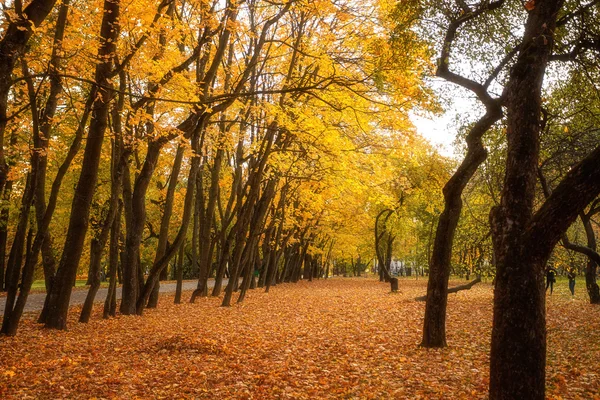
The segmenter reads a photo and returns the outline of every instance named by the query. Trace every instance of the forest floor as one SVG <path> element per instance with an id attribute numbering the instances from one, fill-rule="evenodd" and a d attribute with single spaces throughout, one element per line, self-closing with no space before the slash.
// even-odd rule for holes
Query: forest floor
<path id="1" fill-rule="evenodd" d="M 101 306 L 96 307 L 90 324 L 77 324 L 78 306 L 71 309 L 68 331 L 44 330 L 31 319 L 24 320 L 17 337 L 0 337 L 0 399 L 110 398 L 303 399 L 341 398 L 346 399 L 473 399 L 486 397 L 489 377 L 489 348 L 492 313 L 492 286 L 485 283 L 449 296 L 447 331 L 449 348 L 432 350 L 419 348 L 425 303 L 412 300 L 425 292 L 426 279 L 400 279 L 400 293 L 389 293 L 389 285 L 366 278 L 336 278 L 274 286 L 269 293 L 252 290 L 242 304 L 223 309 L 218 298 L 199 299 L 195 304 L 174 305 L 172 295 L 162 295 L 158 309 L 147 310 L 143 317 L 119 317 L 108 320 L 101 320 Z M 547 396 L 556 399 L 600 399 L 600 307 L 588 305 L 580 282 L 578 295 L 573 301 L 568 294 L 566 284 L 555 288 L 555 294 L 547 296 L 548 336 Z"/>

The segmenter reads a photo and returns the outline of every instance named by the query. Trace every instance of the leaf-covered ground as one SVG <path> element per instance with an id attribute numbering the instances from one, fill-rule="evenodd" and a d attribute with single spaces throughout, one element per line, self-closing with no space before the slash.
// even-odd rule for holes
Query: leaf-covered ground
<path id="1" fill-rule="evenodd" d="M 426 280 L 401 279 L 401 293 L 391 295 L 387 285 L 367 278 L 347 278 L 279 285 L 266 294 L 261 290 L 252 291 L 243 304 L 228 308 L 219 307 L 220 299 L 201 299 L 195 304 L 172 305 L 172 296 L 163 296 L 158 310 L 147 310 L 144 317 L 122 317 L 102 321 L 99 305 L 89 325 L 76 323 L 78 309 L 72 309 L 69 330 L 62 332 L 43 330 L 31 319 L 25 320 L 16 338 L 0 338 L 0 399 L 50 398 L 186 398 L 303 399 L 344 398 L 348 399 L 429 398 L 463 399 L 485 398 L 489 376 L 488 363 L 492 308 L 492 289 L 488 283 L 450 296 L 447 323 L 449 347 L 442 350 L 419 349 L 424 303 L 412 300 L 425 292 Z M 582 292 L 572 301 L 564 284 L 548 299 L 548 344 L 547 393 L 550 398 L 589 399 L 600 395 L 600 308 L 588 305 Z"/>

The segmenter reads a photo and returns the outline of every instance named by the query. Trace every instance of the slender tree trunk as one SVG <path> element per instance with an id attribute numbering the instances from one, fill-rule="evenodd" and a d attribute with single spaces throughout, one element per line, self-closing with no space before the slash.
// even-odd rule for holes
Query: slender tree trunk
<path id="1" fill-rule="evenodd" d="M 7 109 L 8 111 L 9 95 L 13 83 L 12 74 L 16 61 L 20 55 L 22 55 L 34 31 L 31 26 L 37 28 L 46 18 L 54 7 L 56 0 L 32 0 L 23 10 L 23 15 L 16 15 L 4 29 L 2 39 L 0 39 L 0 193 L 4 192 L 6 182 L 8 175 L 8 165 L 5 158 L 4 137 L 8 120 Z"/>
<path id="2" fill-rule="evenodd" d="M 439 218 L 430 263 L 430 273 L 428 282 L 427 297 L 422 341 L 420 346 L 427 347 L 446 347 L 446 320 L 447 292 L 454 236 L 462 208 L 462 202 L 461 198 L 463 190 L 479 166 L 487 156 L 487 152 L 483 146 L 481 139 L 484 133 L 497 121 L 501 118 L 502 112 L 499 106 L 488 108 L 487 112 L 474 126 L 467 137 L 468 150 L 464 160 L 445 186 L 443 190 L 445 204 L 444 209 Z"/>
<path id="3" fill-rule="evenodd" d="M 178 146 L 169 180 L 163 213 L 162 217 L 156 254 L 155 257 L 154 262 L 158 261 L 165 253 L 167 246 L 170 221 L 172 214 L 175 195 L 175 191 L 177 186 L 180 170 L 184 152 L 184 146 Z M 149 299 L 148 308 L 156 308 L 158 301 L 160 284 L 160 280 L 159 280 Z"/>
<path id="4" fill-rule="evenodd" d="M 104 305 L 103 318 L 108 318 L 109 316 L 116 317 L 116 299 L 117 277 L 117 273 L 119 261 L 119 240 L 121 225 L 122 203 L 120 203 L 116 214 L 112 224 L 111 231 L 109 249 L 109 271 L 108 275 L 109 279 L 109 285 Z"/>
<path id="5" fill-rule="evenodd" d="M 6 282 L 7 292 L 1 333 L 13 336 L 16 332 L 16 327 L 14 310 L 19 288 L 19 282 L 23 261 L 29 216 L 29 211 L 33 200 L 34 182 L 31 181 L 36 178 L 28 174 L 25 190 L 24 190 L 19 218 L 8 261 L 6 273 Z"/>
<path id="6" fill-rule="evenodd" d="M 144 163 L 140 172 L 135 181 L 133 192 L 131 198 L 131 222 L 127 227 L 125 247 L 126 257 L 126 263 L 124 267 L 124 276 L 122 298 L 120 309 L 121 313 L 125 315 L 132 315 L 136 313 L 136 303 L 138 299 L 139 289 L 143 282 L 143 273 L 140 274 L 141 270 L 140 259 L 140 250 L 146 219 L 146 193 L 158 160 L 160 152 L 164 142 L 161 140 L 150 140 Z"/>
<path id="7" fill-rule="evenodd" d="M 181 302 L 182 291 L 183 277 L 183 265 L 184 253 L 185 241 L 183 241 L 179 249 L 179 251 L 175 265 L 176 265 L 175 269 L 176 269 L 175 277 L 176 281 L 176 289 L 174 301 L 175 304 L 180 304 Z"/>
<path id="8" fill-rule="evenodd" d="M 8 232 L 9 213 L 9 209 L 8 205 L 3 205 L 0 211 L 0 293 L 6 290 L 5 284 L 6 264 L 6 255 Z M 3 201 L 8 202 L 12 188 L 12 181 L 7 181 L 5 185 L 3 197 Z"/>
<path id="9" fill-rule="evenodd" d="M 142 315 L 151 293 L 163 269 L 167 267 L 169 262 L 175 255 L 177 251 L 185 240 L 192 215 L 193 214 L 195 189 L 200 160 L 198 156 L 192 157 L 190 171 L 188 177 L 188 186 L 184 201 L 184 207 L 181 225 L 173 243 L 168 248 L 163 256 L 156 262 L 152 266 L 145 284 L 136 303 L 136 315 Z M 200 134 L 204 135 L 204 122 L 208 115 L 204 115 L 192 134 L 192 150 L 198 155 L 201 148 Z"/>
<path id="10" fill-rule="evenodd" d="M 121 192 L 121 185 L 123 169 L 127 156 L 123 157 L 119 141 L 113 141 L 113 162 L 112 169 L 111 196 L 108 202 L 108 212 L 106 217 L 102 224 L 98 237 L 94 237 L 91 242 L 89 276 L 90 286 L 80 316 L 79 322 L 88 323 L 91 314 L 96 294 L 100 286 L 100 268 L 103 252 L 114 224 L 114 219 L 116 218 L 119 205 L 119 196 Z"/>

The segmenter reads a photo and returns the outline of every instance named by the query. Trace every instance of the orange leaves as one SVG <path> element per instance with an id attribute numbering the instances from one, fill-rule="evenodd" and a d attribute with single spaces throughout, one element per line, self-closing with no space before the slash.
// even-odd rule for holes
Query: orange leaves
<path id="1" fill-rule="evenodd" d="M 101 321 L 98 307 L 90 323 L 83 325 L 69 320 L 70 331 L 60 332 L 43 330 L 31 320 L 25 321 L 18 337 L 0 339 L 0 398 L 127 398 L 272 399 L 276 398 L 301 399 L 349 398 L 372 399 L 402 398 L 419 399 L 478 399 L 487 397 L 489 350 L 492 310 L 492 288 L 488 282 L 449 296 L 447 328 L 449 347 L 445 349 L 419 349 L 424 303 L 411 300 L 426 291 L 426 279 L 400 279 L 401 293 L 391 295 L 387 284 L 364 278 L 334 279 L 275 286 L 268 294 L 252 290 L 242 307 L 220 308 L 220 299 L 201 299 L 195 304 L 172 305 L 172 297 L 162 297 L 158 310 L 148 310 L 144 318 L 128 317 Z M 600 394 L 598 355 L 600 351 L 600 311 L 579 299 L 572 301 L 559 288 L 548 302 L 548 345 L 547 396 L 553 399 L 593 398 Z M 71 316 L 76 319 L 78 312 L 72 309 Z"/>
<path id="2" fill-rule="evenodd" d="M 535 0 L 528 0 L 524 5 L 524 6 L 527 11 L 531 11 L 535 8 L 536 2 Z"/>

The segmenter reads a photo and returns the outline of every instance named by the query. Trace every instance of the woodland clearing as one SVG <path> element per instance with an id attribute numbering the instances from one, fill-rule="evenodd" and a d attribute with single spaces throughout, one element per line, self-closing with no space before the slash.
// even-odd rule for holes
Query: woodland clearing
<path id="1" fill-rule="evenodd" d="M 424 304 L 413 299 L 426 290 L 426 278 L 400 278 L 400 293 L 388 293 L 389 285 L 365 278 L 338 278 L 278 285 L 268 293 L 254 289 L 243 304 L 220 308 L 220 298 L 202 298 L 194 304 L 173 305 L 171 294 L 161 296 L 161 308 L 148 310 L 144 318 L 132 316 L 103 320 L 101 306 L 96 306 L 89 324 L 76 323 L 78 307 L 70 309 L 69 331 L 48 330 L 35 323 L 33 313 L 25 319 L 17 337 L 1 337 L 0 342 L 0 397 L 5 399 L 44 398 L 233 398 L 247 399 L 286 398 L 292 399 L 325 398 L 379 399 L 384 398 L 486 398 L 488 393 L 489 359 L 493 290 L 489 282 L 449 296 L 447 328 L 449 347 L 441 349 L 420 349 Z M 572 300 L 565 285 L 558 285 L 553 295 L 547 295 L 548 334 L 547 397 L 557 399 L 600 398 L 600 308 L 588 303 L 580 286 L 579 296 Z"/>

